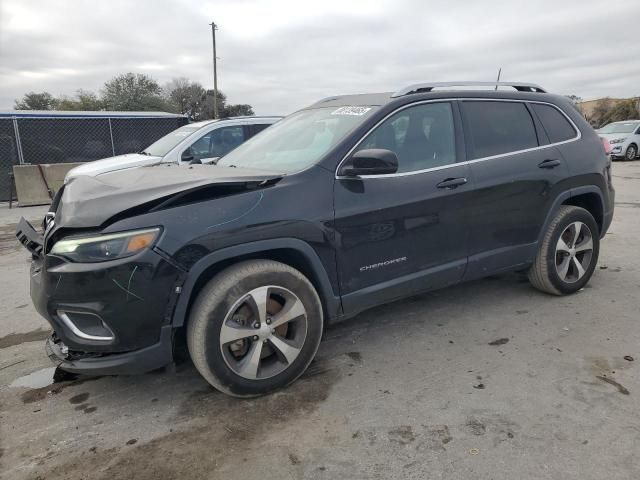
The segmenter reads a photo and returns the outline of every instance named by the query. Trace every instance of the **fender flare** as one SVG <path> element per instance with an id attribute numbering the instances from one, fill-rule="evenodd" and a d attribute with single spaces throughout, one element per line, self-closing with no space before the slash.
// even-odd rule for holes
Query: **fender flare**
<path id="1" fill-rule="evenodd" d="M 177 328 L 184 325 L 195 286 L 198 280 L 207 269 L 220 262 L 246 255 L 281 249 L 292 249 L 303 255 L 311 266 L 315 278 L 310 280 L 316 280 L 320 295 L 326 309 L 325 316 L 328 321 L 339 315 L 340 307 L 340 297 L 335 295 L 325 268 L 317 254 L 309 244 L 299 239 L 293 238 L 277 238 L 248 243 L 224 248 L 215 251 L 205 256 L 193 265 L 187 273 L 181 288 L 172 317 L 172 325 Z"/>
<path id="2" fill-rule="evenodd" d="M 600 200 L 603 214 L 606 213 L 604 201 L 601 189 L 595 185 L 586 185 L 567 190 L 560 193 L 555 199 L 547 214 L 543 227 L 540 231 L 537 244 L 539 244 L 547 231 L 549 225 L 553 219 L 557 211 L 564 201 L 570 198 L 587 193 L 595 193 Z"/>

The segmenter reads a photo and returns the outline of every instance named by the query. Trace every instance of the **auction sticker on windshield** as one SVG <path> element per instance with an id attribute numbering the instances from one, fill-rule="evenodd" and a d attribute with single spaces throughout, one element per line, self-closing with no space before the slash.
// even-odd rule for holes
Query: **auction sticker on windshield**
<path id="1" fill-rule="evenodd" d="M 348 115 L 361 116 L 365 114 L 372 109 L 370 107 L 352 106 L 345 106 L 337 109 L 330 114 L 333 115 Z"/>

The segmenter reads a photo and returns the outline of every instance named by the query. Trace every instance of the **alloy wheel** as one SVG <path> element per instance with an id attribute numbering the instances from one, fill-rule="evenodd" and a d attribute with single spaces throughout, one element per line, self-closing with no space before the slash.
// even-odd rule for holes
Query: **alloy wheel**
<path id="1" fill-rule="evenodd" d="M 238 375 L 246 379 L 255 380 L 270 378 L 286 370 L 295 360 L 301 352 L 307 333 L 307 312 L 301 300 L 290 290 L 277 286 L 262 286 L 250 291 L 233 305 L 228 312 L 222 324 L 219 343 L 224 360 L 229 368 Z"/>
<path id="2" fill-rule="evenodd" d="M 581 279 L 589 269 L 593 255 L 593 240 L 592 233 L 588 226 L 582 222 L 577 221 L 568 225 L 559 237 L 556 247 L 555 261 L 557 273 L 561 280 L 568 283 L 574 283 Z"/>
<path id="3" fill-rule="evenodd" d="M 631 145 L 627 148 L 626 153 L 626 159 L 629 160 L 634 160 L 636 157 L 637 153 L 636 149 L 634 145 Z"/>

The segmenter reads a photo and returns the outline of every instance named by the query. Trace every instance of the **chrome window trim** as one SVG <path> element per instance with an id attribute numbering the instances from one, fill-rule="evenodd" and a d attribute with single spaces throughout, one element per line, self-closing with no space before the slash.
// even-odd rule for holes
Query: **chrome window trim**
<path id="1" fill-rule="evenodd" d="M 87 340 L 100 341 L 112 341 L 115 337 L 110 329 L 99 316 L 93 313 L 87 312 L 74 311 L 66 310 L 67 311 L 58 310 L 56 313 L 61 320 L 74 334 L 80 338 Z M 84 332 L 77 327 L 69 317 L 66 313 L 75 313 L 87 315 L 91 315 L 96 317 L 100 320 L 107 330 L 111 331 L 111 336 L 101 336 L 91 335 Z"/>
<path id="2" fill-rule="evenodd" d="M 365 133 L 360 139 L 347 153 L 342 159 L 335 171 L 335 179 L 344 180 L 348 180 L 401 177 L 419 174 L 446 169 L 461 165 L 467 165 L 499 158 L 548 148 L 577 141 L 582 138 L 582 133 L 573 120 L 559 107 L 549 102 L 534 100 L 504 99 L 479 98 L 471 97 L 460 98 L 453 97 L 427 100 L 406 104 L 389 113 Z M 405 109 L 418 105 L 429 103 L 435 103 L 452 102 L 454 101 L 482 101 L 528 103 L 532 103 L 548 105 L 556 109 L 570 122 L 576 133 L 576 137 L 560 142 L 552 143 L 535 147 L 464 161 L 415 171 L 390 174 L 376 175 L 363 175 L 355 177 L 338 175 L 338 172 L 343 164 L 371 132 L 393 115 Z"/>

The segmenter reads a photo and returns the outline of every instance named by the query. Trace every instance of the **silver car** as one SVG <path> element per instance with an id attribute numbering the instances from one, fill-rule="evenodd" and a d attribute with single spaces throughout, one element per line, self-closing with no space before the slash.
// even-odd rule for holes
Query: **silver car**
<path id="1" fill-rule="evenodd" d="M 623 158 L 627 160 L 633 160 L 637 158 L 639 154 L 640 140 L 640 120 L 629 120 L 610 123 L 596 131 L 600 136 L 608 141 L 611 147 L 611 158 Z"/>
<path id="2" fill-rule="evenodd" d="M 140 152 L 116 156 L 86 163 L 70 170 L 65 178 L 65 183 L 75 177 L 82 175 L 94 176 L 118 170 L 165 163 L 189 164 L 194 163 L 214 163 L 221 157 L 257 133 L 281 119 L 281 117 L 263 117 L 251 116 L 198 122 L 189 124 L 179 128 L 161 138 Z"/>

